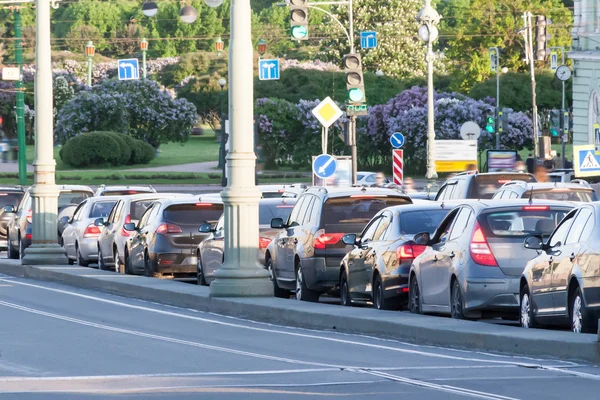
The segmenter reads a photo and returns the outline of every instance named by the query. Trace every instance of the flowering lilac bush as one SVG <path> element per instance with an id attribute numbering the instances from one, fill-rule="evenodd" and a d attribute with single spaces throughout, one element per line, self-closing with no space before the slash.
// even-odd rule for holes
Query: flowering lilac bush
<path id="1" fill-rule="evenodd" d="M 157 83 L 149 80 L 145 81 L 121 81 L 109 80 L 93 87 L 87 91 L 81 92 L 74 98 L 65 104 L 58 114 L 56 130 L 57 140 L 63 143 L 70 138 L 78 135 L 83 132 L 98 131 L 111 131 L 123 133 L 144 141 L 156 148 L 162 143 L 174 141 L 183 142 L 187 140 L 195 123 L 197 118 L 195 106 L 186 100 L 173 98 L 173 93 L 162 90 Z"/>
<path id="2" fill-rule="evenodd" d="M 308 70 L 329 71 L 333 71 L 335 72 L 340 71 L 340 67 L 338 65 L 331 62 L 324 62 L 319 60 L 309 61 L 301 61 L 293 59 L 284 59 L 281 64 L 281 69 L 285 70 L 289 68 L 296 68 Z"/>

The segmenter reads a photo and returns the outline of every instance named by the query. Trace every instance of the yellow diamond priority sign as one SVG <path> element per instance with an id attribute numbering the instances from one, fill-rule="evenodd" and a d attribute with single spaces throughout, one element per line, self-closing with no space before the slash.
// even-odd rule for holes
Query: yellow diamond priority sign
<path id="1" fill-rule="evenodd" d="M 327 97 L 318 105 L 312 110 L 313 115 L 317 118 L 322 125 L 326 128 L 330 127 L 334 123 L 343 115 L 343 112 L 330 97 Z"/>

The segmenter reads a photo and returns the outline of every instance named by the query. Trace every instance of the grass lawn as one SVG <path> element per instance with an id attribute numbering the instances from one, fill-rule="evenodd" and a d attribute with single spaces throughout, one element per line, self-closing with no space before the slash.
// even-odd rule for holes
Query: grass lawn
<path id="1" fill-rule="evenodd" d="M 112 170 L 123 170 L 137 168 L 157 167 L 211 161 L 217 161 L 219 152 L 219 143 L 216 142 L 215 134 L 211 132 L 200 136 L 191 136 L 187 142 L 183 143 L 168 143 L 160 146 L 158 157 L 147 164 L 129 165 L 109 168 Z M 59 155 L 60 147 L 54 147 L 54 155 L 57 164 L 56 171 L 71 171 L 77 169 L 63 163 Z M 27 163 L 32 163 L 34 156 L 34 146 L 30 144 L 27 148 Z M 102 167 L 97 166 L 88 168 L 96 170 L 102 169 Z"/>

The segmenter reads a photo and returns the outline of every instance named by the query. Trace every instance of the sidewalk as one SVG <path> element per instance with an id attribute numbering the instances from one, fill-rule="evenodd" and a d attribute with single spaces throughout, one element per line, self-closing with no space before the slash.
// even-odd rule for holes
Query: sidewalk
<path id="1" fill-rule="evenodd" d="M 169 305 L 283 325 L 368 335 L 417 343 L 535 357 L 575 360 L 600 363 L 600 352 L 597 335 L 585 334 L 574 334 L 570 332 L 535 329 L 527 330 L 516 327 L 411 314 L 407 312 L 381 311 L 366 307 L 345 307 L 334 305 L 310 303 L 273 298 L 209 298 L 209 288 L 180 282 L 120 274 L 76 266 L 21 266 L 18 260 L 0 260 L 0 273 L 20 277 L 60 283 Z"/>

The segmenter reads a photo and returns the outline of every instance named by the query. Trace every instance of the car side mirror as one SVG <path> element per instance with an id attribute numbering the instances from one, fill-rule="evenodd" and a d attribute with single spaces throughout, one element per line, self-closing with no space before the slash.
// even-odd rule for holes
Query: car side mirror
<path id="1" fill-rule="evenodd" d="M 4 208 L 4 212 L 7 213 L 15 213 L 15 207 L 12 205 L 6 205 Z"/>
<path id="2" fill-rule="evenodd" d="M 282 218 L 273 218 L 271 221 L 271 228 L 276 229 L 282 229 L 286 227 L 286 226 Z"/>
<path id="3" fill-rule="evenodd" d="M 134 223 L 127 223 L 123 225 L 123 229 L 126 231 L 135 231 L 136 229 L 136 224 Z"/>
<path id="4" fill-rule="evenodd" d="M 94 225 L 98 227 L 104 226 L 105 225 L 105 221 L 103 217 L 99 217 L 101 218 L 97 218 L 94 222 Z"/>
<path id="5" fill-rule="evenodd" d="M 216 231 L 217 230 L 213 229 L 212 225 L 208 223 L 201 224 L 198 230 L 201 233 L 211 233 Z"/>
<path id="6" fill-rule="evenodd" d="M 356 245 L 357 243 L 357 235 L 355 234 L 346 234 L 341 239 L 344 244 L 349 245 Z"/>
<path id="7" fill-rule="evenodd" d="M 64 217 L 60 218 L 59 223 L 62 223 L 60 224 L 65 225 L 69 223 L 70 219 L 70 217 L 68 216 L 62 216 Z"/>
<path id="8" fill-rule="evenodd" d="M 429 232 L 422 232 L 417 234 L 413 237 L 413 241 L 418 245 L 427 246 L 430 241 L 431 240 Z"/>
<path id="9" fill-rule="evenodd" d="M 530 235 L 525 239 L 524 244 L 524 248 L 528 249 L 537 250 L 541 250 L 544 248 L 544 244 L 541 236 L 535 235 Z"/>

